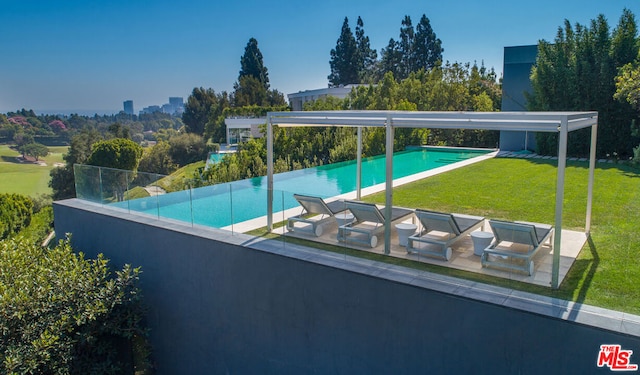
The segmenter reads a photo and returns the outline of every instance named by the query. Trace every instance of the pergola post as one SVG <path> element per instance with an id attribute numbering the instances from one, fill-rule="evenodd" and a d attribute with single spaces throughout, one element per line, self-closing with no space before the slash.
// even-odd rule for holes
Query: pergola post
<path id="1" fill-rule="evenodd" d="M 568 129 L 568 120 L 566 116 L 561 120 L 561 123 L 559 129 L 559 142 L 558 163 L 555 212 L 555 225 L 553 249 L 552 279 L 551 284 L 552 288 L 557 289 L 559 286 L 559 267 L 561 247 L 562 218 L 563 214 L 564 187 L 565 183 L 565 176 L 567 149 Z"/>
<path id="2" fill-rule="evenodd" d="M 267 135 L 266 133 L 267 141 L 267 230 L 270 232 L 273 228 L 273 131 L 272 118 L 269 113 L 267 116 Z"/>
<path id="3" fill-rule="evenodd" d="M 362 127 L 358 125 L 357 130 L 357 147 L 356 180 L 356 199 L 359 200 L 361 199 L 361 192 L 362 170 Z"/>
<path id="4" fill-rule="evenodd" d="M 392 215 L 393 197 L 393 152 L 394 130 L 391 117 L 387 115 L 386 128 L 386 172 L 385 185 L 386 194 L 384 214 L 385 216 L 385 225 L 384 234 L 385 238 L 384 245 L 384 254 L 390 254 L 391 222 Z"/>
<path id="5" fill-rule="evenodd" d="M 593 193 L 596 156 L 597 134 L 597 123 L 592 126 L 591 135 L 590 159 L 589 170 L 588 185 L 588 189 L 587 206 L 586 213 L 585 234 L 590 235 L 591 218 L 592 208 Z"/>

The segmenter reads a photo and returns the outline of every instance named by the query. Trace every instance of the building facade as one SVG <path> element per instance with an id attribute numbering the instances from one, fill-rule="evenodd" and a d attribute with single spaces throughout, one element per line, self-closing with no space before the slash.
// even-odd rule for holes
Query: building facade
<path id="1" fill-rule="evenodd" d="M 290 106 L 293 111 L 302 111 L 303 109 L 304 103 L 310 102 L 331 96 L 341 99 L 346 98 L 354 87 L 359 85 L 347 85 L 342 87 L 335 87 L 311 90 L 300 91 L 296 93 L 289 94 L 287 95 Z"/>
<path id="2" fill-rule="evenodd" d="M 127 100 L 123 102 L 124 112 L 125 114 L 129 115 L 133 115 L 134 113 L 133 101 L 131 100 Z"/>
<path id="3" fill-rule="evenodd" d="M 531 71 L 536 62 L 537 54 L 537 45 L 527 45 L 523 46 L 504 47 L 502 95 L 501 111 L 527 111 L 527 104 L 526 93 L 532 93 L 532 87 L 530 79 Z M 525 150 L 536 151 L 535 133 L 528 132 L 506 131 L 501 131 L 500 136 L 500 150 L 513 151 Z"/>

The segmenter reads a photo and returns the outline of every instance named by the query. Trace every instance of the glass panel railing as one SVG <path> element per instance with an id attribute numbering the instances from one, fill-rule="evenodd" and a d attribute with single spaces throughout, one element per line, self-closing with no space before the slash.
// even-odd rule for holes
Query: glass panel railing
<path id="1" fill-rule="evenodd" d="M 101 172 L 99 167 L 75 164 L 74 167 L 74 174 L 76 197 L 80 199 L 98 203 L 102 203 L 102 195 Z"/>
<path id="2" fill-rule="evenodd" d="M 229 184 L 218 184 L 191 189 L 191 204 L 193 223 L 199 225 L 220 228 L 228 226 L 232 221 L 232 213 L 230 207 L 231 193 Z"/>

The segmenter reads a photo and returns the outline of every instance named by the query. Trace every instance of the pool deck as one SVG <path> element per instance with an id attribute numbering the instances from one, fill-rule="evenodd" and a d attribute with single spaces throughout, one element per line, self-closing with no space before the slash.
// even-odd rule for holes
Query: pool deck
<path id="1" fill-rule="evenodd" d="M 389 256 L 399 258 L 477 273 L 548 287 L 551 286 L 553 255 L 549 244 L 543 245 L 534 258 L 535 271 L 532 277 L 522 272 L 488 268 L 483 268 L 480 261 L 480 257 L 474 254 L 473 244 L 470 236 L 465 237 L 451 246 L 453 250 L 451 259 L 447 261 L 422 255 L 407 253 L 406 247 L 399 245 L 396 231 L 394 227 L 392 231 L 390 252 Z M 283 233 L 283 227 L 273 231 L 288 237 L 294 237 L 321 243 L 345 247 L 378 254 L 384 254 L 384 243 L 380 240 L 378 245 L 374 248 L 367 247 L 354 242 L 341 243 L 337 241 L 337 224 L 328 224 L 325 228 L 323 235 L 319 237 L 314 236 L 307 231 L 301 230 L 293 232 Z M 561 247 L 559 273 L 559 284 L 564 279 L 588 239 L 584 233 L 562 229 L 561 240 Z M 478 230 L 490 231 L 487 223 L 484 227 Z M 403 223 L 412 223 L 412 219 L 407 219 Z"/>
<path id="2" fill-rule="evenodd" d="M 453 253 L 450 261 L 414 254 L 407 253 L 406 248 L 399 245 L 395 228 L 393 228 L 389 256 L 426 263 L 528 283 L 550 287 L 552 280 L 552 272 L 553 254 L 549 244 L 544 245 L 534 258 L 535 271 L 532 277 L 522 272 L 481 267 L 480 256 L 474 255 L 472 239 L 468 236 L 455 243 L 452 247 Z M 568 230 L 562 230 L 561 237 L 561 247 L 559 271 L 559 284 L 563 281 L 574 262 L 587 241 L 586 233 Z M 347 246 L 352 249 L 382 254 L 384 253 L 384 241 L 379 241 L 378 245 L 374 248 L 365 247 L 348 241 L 346 245 L 337 241 L 337 226 L 329 223 L 324 229 L 324 234 L 318 238 L 305 231 L 287 232 L 284 227 L 274 229 L 274 233 L 295 237 L 336 246 Z M 394 180 L 393 185 L 395 187 L 495 157 L 536 157 L 531 155 L 522 155 L 495 151 L 488 154 L 402 178 Z M 223 228 L 237 232 L 245 232 L 267 226 L 266 216 Z M 301 211 L 300 207 L 274 213 L 274 222 L 284 221 L 289 217 L 299 214 Z M 362 196 L 384 191 L 386 186 L 382 183 L 377 185 L 361 189 Z M 343 199 L 357 199 L 356 192 L 354 191 L 324 200 L 329 201 Z M 490 231 L 487 223 L 479 230 Z M 415 221 L 412 217 L 404 222 L 411 223 Z"/>

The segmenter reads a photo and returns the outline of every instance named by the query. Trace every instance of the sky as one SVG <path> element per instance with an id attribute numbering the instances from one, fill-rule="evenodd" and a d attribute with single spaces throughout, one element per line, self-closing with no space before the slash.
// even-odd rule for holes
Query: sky
<path id="1" fill-rule="evenodd" d="M 415 26 L 424 13 L 444 48 L 443 59 L 450 62 L 481 63 L 501 74 L 504 47 L 535 44 L 540 40 L 552 41 L 565 20 L 586 25 L 602 13 L 613 31 L 625 7 L 640 17 L 640 0 L 575 0 L 499 1 L 351 0 L 296 1 L 264 0 L 227 1 L 211 0 L 0 0 L 0 113 L 26 108 L 41 113 L 82 112 L 115 113 L 123 109 L 123 100 L 133 100 L 136 112 L 147 106 L 167 104 L 169 97 L 183 97 L 185 101 L 195 87 L 213 88 L 216 92 L 232 91 L 240 69 L 240 59 L 250 38 L 256 38 L 268 71 L 271 88 L 286 94 L 328 86 L 330 50 L 335 48 L 345 16 L 354 32 L 358 15 L 363 19 L 365 33 L 379 54 L 392 38 L 398 40 L 402 19 L 409 14 Z"/>

